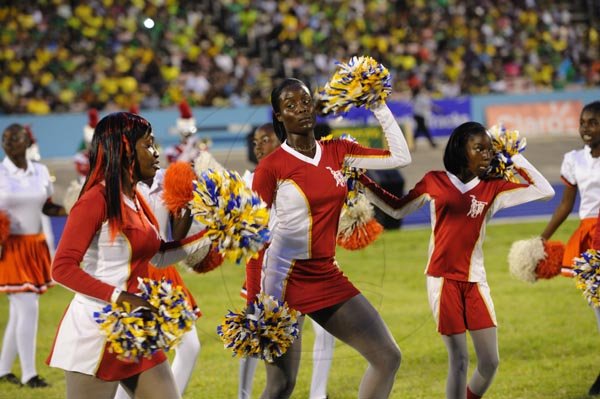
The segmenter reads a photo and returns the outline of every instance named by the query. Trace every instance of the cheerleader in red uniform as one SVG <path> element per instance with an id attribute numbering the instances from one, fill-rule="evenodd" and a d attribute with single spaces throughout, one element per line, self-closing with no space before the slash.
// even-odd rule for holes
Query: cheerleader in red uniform
<path id="1" fill-rule="evenodd" d="M 313 364 L 310 399 L 323 399 L 327 397 L 327 382 L 332 360 L 335 341 L 333 336 L 325 330 L 313 320 L 313 325 L 315 336 L 313 351 Z M 275 133 L 272 123 L 267 123 L 256 129 L 252 143 L 254 153 L 258 162 L 278 148 L 282 143 Z M 245 357 L 240 359 L 238 395 L 238 399 L 249 399 L 251 395 L 254 375 L 259 359 L 252 357 Z M 247 171 L 244 175 L 244 181 L 251 188 L 254 173 Z M 260 253 L 258 259 L 252 259 L 248 262 L 256 263 L 260 266 L 263 260 L 264 248 Z M 241 295 L 244 299 L 248 298 L 245 281 L 241 291 Z M 271 214 L 269 222 L 270 228 L 274 226 L 276 219 L 275 215 Z"/>
<path id="2" fill-rule="evenodd" d="M 170 238 L 174 240 L 184 239 L 190 229 L 191 216 L 188 210 L 185 216 L 180 218 L 172 217 L 162 201 L 163 184 L 165 169 L 160 169 L 153 179 L 138 183 L 137 188 L 152 210 L 159 224 L 161 238 L 165 240 Z M 200 352 L 201 345 L 197 333 L 196 327 L 192 326 L 190 330 L 183 335 L 180 342 L 175 349 L 175 355 L 171 367 L 179 393 L 183 395 L 190 379 Z M 185 284 L 175 265 L 171 265 L 164 268 L 158 268 L 149 264 L 148 269 L 148 278 L 159 282 L 162 278 L 171 282 L 172 286 L 180 286 L 186 295 L 187 300 L 197 316 L 201 316 L 200 310 L 193 296 Z M 121 385 L 116 392 L 115 399 L 126 399 L 130 397 Z"/>
<path id="3" fill-rule="evenodd" d="M 50 216 L 62 216 L 66 214 L 63 207 L 53 204 L 50 198 L 53 193 L 53 187 L 48 170 L 44 165 L 27 159 L 26 152 L 32 143 L 31 137 L 23 126 L 14 123 L 5 129 L 2 136 L 2 146 L 6 156 L 0 165 L 0 211 L 10 220 L 10 234 L 6 242 L 1 244 L 0 263 L 0 291 L 8 294 L 9 304 L 9 316 L 4 334 L 2 350 L 0 357 L 0 380 L 18 384 L 22 383 L 29 387 L 44 387 L 49 384 L 37 374 L 35 363 L 36 340 L 39 309 L 39 297 L 52 283 L 50 272 L 50 254 L 42 228 L 42 214 Z M 20 379 L 11 373 L 12 365 L 18 355 L 22 374 Z"/>
<path id="4" fill-rule="evenodd" d="M 165 243 L 160 237 L 158 224 L 150 208 L 136 190 L 137 183 L 154 177 L 160 166 L 150 124 L 140 116 L 124 112 L 109 114 L 99 122 L 95 130 L 90 153 L 90 170 L 80 197 L 71 210 L 52 267 L 52 276 L 56 282 L 75 292 L 58 328 L 52 350 L 47 361 L 50 366 L 65 370 L 67 399 L 85 397 L 92 391 L 95 398 L 113 398 L 120 383 L 131 396 L 147 398 L 181 398 L 165 354 L 161 350 L 136 362 L 121 360 L 108 350 L 109 345 L 94 318 L 94 312 L 100 312 L 110 301 L 122 306 L 127 301 L 132 308 L 143 307 L 153 309 L 149 303 L 133 293 L 137 291 L 138 277 L 148 277 L 148 262 L 159 267 L 167 266 L 185 258 L 188 253 L 210 246 L 210 240 L 204 237 L 204 231 L 174 243 Z"/>
<path id="5" fill-rule="evenodd" d="M 263 266 L 247 265 L 248 302 L 254 301 L 259 290 L 286 302 L 290 307 L 308 315 L 334 336 L 355 349 L 365 357 L 369 365 L 360 384 L 358 397 L 384 398 L 389 396 L 400 364 L 400 349 L 377 311 L 340 270 L 335 259 L 336 236 L 340 214 L 347 192 L 346 179 L 342 171 L 343 166 L 382 169 L 409 165 L 411 158 L 401 130 L 388 107 L 384 103 L 372 110 L 382 127 L 390 150 L 369 149 L 345 140 L 317 141 L 314 135 L 316 108 L 310 91 L 304 83 L 296 79 L 287 79 L 272 91 L 273 123 L 278 136 L 287 138 L 283 144 L 259 163 L 254 175 L 253 188 L 271 208 L 277 219 L 270 244 L 265 253 Z M 302 336 L 301 332 L 287 352 L 272 363 L 267 363 L 267 384 L 262 398 L 288 398 L 293 392 L 300 361 Z"/>
<path id="6" fill-rule="evenodd" d="M 500 179 L 486 179 L 486 173 L 493 155 L 491 137 L 480 123 L 467 122 L 454 129 L 448 141 L 444 155 L 444 165 L 447 171 L 434 171 L 427 173 L 405 197 L 399 198 L 385 191 L 365 175 L 360 178 L 367 189 L 367 194 L 373 203 L 394 218 L 401 218 L 429 202 L 432 228 L 426 272 L 429 303 L 449 355 L 449 369 L 445 395 L 450 399 L 472 399 L 481 398 L 491 384 L 499 363 L 496 329 L 496 318 L 484 267 L 482 246 L 484 241 L 486 223 L 498 210 L 538 199 L 550 199 L 555 191 L 545 178 L 520 154 L 511 157 L 520 175 L 529 183 L 515 183 Z M 467 329 L 473 341 L 477 357 L 477 367 L 467 386 L 468 355 L 466 337 Z"/>

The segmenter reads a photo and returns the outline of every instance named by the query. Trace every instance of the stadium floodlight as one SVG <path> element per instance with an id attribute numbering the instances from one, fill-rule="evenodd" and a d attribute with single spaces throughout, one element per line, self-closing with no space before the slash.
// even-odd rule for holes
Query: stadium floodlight
<path id="1" fill-rule="evenodd" d="M 146 18 L 143 22 L 144 27 L 148 29 L 152 29 L 153 28 L 155 24 L 152 18 Z"/>

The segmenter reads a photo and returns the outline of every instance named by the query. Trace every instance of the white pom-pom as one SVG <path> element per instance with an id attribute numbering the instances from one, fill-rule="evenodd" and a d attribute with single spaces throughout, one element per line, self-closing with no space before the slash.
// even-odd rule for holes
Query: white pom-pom
<path id="1" fill-rule="evenodd" d="M 537 281 L 536 268 L 539 262 L 546 257 L 542 238 L 538 236 L 527 240 L 520 240 L 513 243 L 509 251 L 508 258 L 509 270 L 512 275 L 518 279 L 526 282 L 533 283 Z"/>
<path id="2" fill-rule="evenodd" d="M 186 267 L 191 268 L 205 259 L 211 247 L 210 245 L 206 245 L 201 247 L 197 250 L 187 255 L 187 257 L 180 262 Z"/>
<path id="3" fill-rule="evenodd" d="M 194 169 L 197 175 L 201 175 L 204 172 L 210 169 L 220 172 L 223 172 L 224 170 L 223 166 L 216 160 L 210 152 L 206 151 L 202 151 L 194 160 Z"/>
<path id="4" fill-rule="evenodd" d="M 70 184 L 65 193 L 63 201 L 63 205 L 67 213 L 70 213 L 71 210 L 78 198 L 82 188 L 82 184 L 77 180 L 73 180 Z"/>
<path id="5" fill-rule="evenodd" d="M 374 216 L 374 209 L 364 193 L 360 193 L 352 203 L 352 206 L 344 206 L 341 212 L 338 229 L 338 236 L 348 237 L 357 226 L 363 225 L 370 221 Z"/>

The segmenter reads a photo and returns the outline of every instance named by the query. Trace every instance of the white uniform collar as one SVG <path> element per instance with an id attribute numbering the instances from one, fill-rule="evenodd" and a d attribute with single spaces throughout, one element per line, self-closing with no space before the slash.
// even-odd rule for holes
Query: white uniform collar
<path id="1" fill-rule="evenodd" d="M 469 191 L 479 184 L 481 180 L 477 176 L 475 177 L 467 183 L 463 183 L 458 177 L 451 173 L 447 171 L 446 172 L 446 173 L 449 179 L 454 186 L 463 194 Z"/>
<path id="2" fill-rule="evenodd" d="M 281 146 L 283 150 L 287 152 L 298 159 L 316 166 L 319 164 L 322 153 L 320 142 L 317 139 L 316 144 L 316 149 L 314 158 L 311 158 L 297 151 L 293 148 L 287 144 L 287 139 Z"/>
<path id="3" fill-rule="evenodd" d="M 24 170 L 18 167 L 10 160 L 8 156 L 5 156 L 5 157 L 2 163 L 9 173 L 13 175 L 30 175 L 34 174 L 34 167 L 31 161 L 27 160 L 26 159 L 27 164 L 27 168 L 28 169 Z"/>

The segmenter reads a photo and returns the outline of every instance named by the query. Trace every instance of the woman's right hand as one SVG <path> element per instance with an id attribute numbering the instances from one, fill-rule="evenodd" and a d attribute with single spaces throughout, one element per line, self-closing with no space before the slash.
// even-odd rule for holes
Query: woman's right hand
<path id="1" fill-rule="evenodd" d="M 154 313 L 158 313 L 158 309 L 152 305 L 144 299 L 138 296 L 128 292 L 122 291 L 119 295 L 116 302 L 118 306 L 123 306 L 125 302 L 129 303 L 131 306 L 131 312 L 135 311 L 144 310 Z"/>

